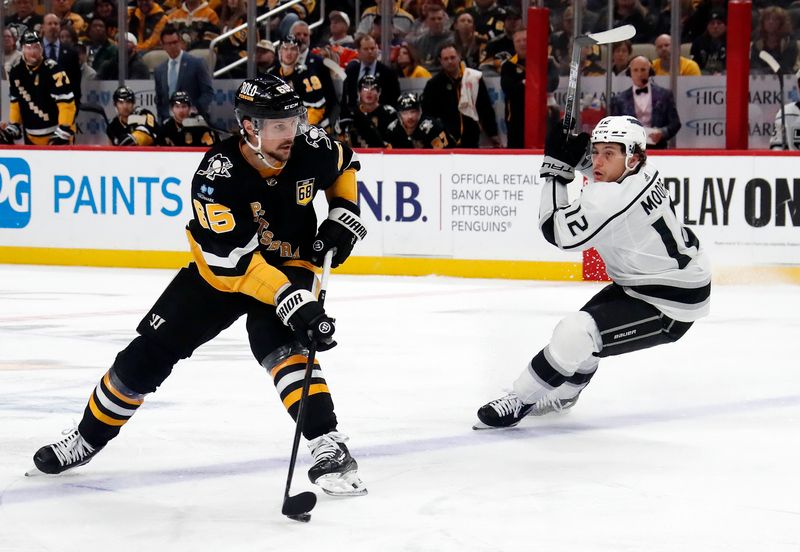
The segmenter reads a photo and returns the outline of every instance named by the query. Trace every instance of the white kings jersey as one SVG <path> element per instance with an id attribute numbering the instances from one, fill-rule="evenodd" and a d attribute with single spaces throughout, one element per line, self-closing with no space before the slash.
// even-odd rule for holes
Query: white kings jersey
<path id="1" fill-rule="evenodd" d="M 677 220 L 668 190 L 663 184 L 658 171 L 646 165 L 628 176 L 620 183 L 593 182 L 583 188 L 580 197 L 569 205 L 566 187 L 548 178 L 542 190 L 539 225 L 546 239 L 563 250 L 579 251 L 595 247 L 604 261 L 609 277 L 630 296 L 648 302 L 669 317 L 682 322 L 692 322 L 709 313 L 711 275 L 708 260 L 693 232 Z"/>
<path id="2" fill-rule="evenodd" d="M 786 138 L 788 150 L 800 150 L 800 102 L 787 104 L 784 107 L 784 115 L 786 123 Z M 774 125 L 774 131 L 770 139 L 770 149 L 783 149 L 783 125 L 782 121 L 781 110 L 779 109 L 776 115 Z"/>

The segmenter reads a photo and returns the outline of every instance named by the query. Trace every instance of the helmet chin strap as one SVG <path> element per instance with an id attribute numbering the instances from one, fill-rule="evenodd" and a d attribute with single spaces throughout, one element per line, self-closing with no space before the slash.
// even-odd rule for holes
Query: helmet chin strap
<path id="1" fill-rule="evenodd" d="M 263 163 L 269 168 L 273 170 L 278 170 L 282 169 L 285 165 L 285 163 L 280 164 L 277 166 L 271 164 L 263 153 L 261 149 L 261 137 L 258 131 L 256 133 L 257 144 L 255 146 L 249 142 L 249 138 L 246 131 L 242 129 L 244 136 L 246 145 L 249 147 L 260 160 Z M 256 128 L 254 124 L 254 129 Z"/>
<path id="2" fill-rule="evenodd" d="M 634 154 L 626 153 L 625 164 L 625 169 L 621 176 L 617 180 L 617 182 L 621 182 L 632 172 L 638 168 L 638 163 L 633 167 L 629 166 L 631 160 Z"/>

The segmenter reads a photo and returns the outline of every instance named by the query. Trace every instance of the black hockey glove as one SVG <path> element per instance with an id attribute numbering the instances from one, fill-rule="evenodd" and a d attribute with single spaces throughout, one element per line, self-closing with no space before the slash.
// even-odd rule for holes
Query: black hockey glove
<path id="1" fill-rule="evenodd" d="M 11 123 L 4 128 L 0 128 L 0 143 L 5 144 L 14 144 L 16 140 L 20 139 L 22 137 L 22 133 L 20 128 L 18 125 Z"/>
<path id="2" fill-rule="evenodd" d="M 70 127 L 63 125 L 59 125 L 54 132 L 52 137 L 49 141 L 49 145 L 68 145 L 72 143 L 72 138 L 74 137 L 74 133 Z"/>
<path id="3" fill-rule="evenodd" d="M 292 285 L 279 295 L 276 307 L 276 314 L 284 324 L 291 328 L 302 345 L 310 347 L 312 343 L 316 343 L 317 350 L 324 351 L 331 349 L 338 343 L 332 337 L 335 331 L 335 320 L 327 315 L 323 308 L 310 292 L 296 285 Z"/>
<path id="4" fill-rule="evenodd" d="M 574 179 L 574 170 L 587 155 L 591 136 L 585 132 L 578 135 L 568 135 L 564 133 L 561 125 L 553 125 L 546 138 L 545 145 L 545 156 L 539 173 L 541 177 L 556 179 L 559 183 L 567 184 Z"/>
<path id="5" fill-rule="evenodd" d="M 128 133 L 121 139 L 117 145 L 122 146 L 136 146 L 137 142 L 133 134 L 129 133 Z"/>
<path id="6" fill-rule="evenodd" d="M 332 267 L 336 267 L 343 263 L 350 255 L 356 242 L 366 237 L 367 231 L 359 216 L 359 210 L 357 206 L 347 200 L 335 199 L 331 201 L 328 218 L 321 223 L 312 246 L 312 251 L 310 257 L 311 262 L 317 266 L 322 266 L 325 255 L 331 249 L 336 249 L 332 261 Z"/>

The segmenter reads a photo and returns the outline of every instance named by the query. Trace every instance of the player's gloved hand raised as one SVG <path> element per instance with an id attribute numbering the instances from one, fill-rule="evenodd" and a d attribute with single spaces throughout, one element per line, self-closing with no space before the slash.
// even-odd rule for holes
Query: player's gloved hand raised
<path id="1" fill-rule="evenodd" d="M 49 145 L 67 145 L 72 143 L 72 138 L 74 137 L 74 133 L 70 127 L 63 125 L 59 125 L 54 132 L 52 137 L 49 141 Z"/>
<path id="2" fill-rule="evenodd" d="M 367 231 L 360 218 L 358 206 L 348 201 L 337 198 L 331 201 L 329 215 L 327 219 L 323 221 L 314 240 L 310 257 L 311 262 L 317 266 L 322 266 L 325 255 L 330 249 L 336 249 L 332 260 L 332 267 L 336 267 L 343 263 L 350 255 L 355 244 L 366 236 Z"/>
<path id="3" fill-rule="evenodd" d="M 335 320 L 327 315 L 320 304 L 309 291 L 293 284 L 284 291 L 277 297 L 276 312 L 281 321 L 286 325 L 291 328 L 302 345 L 310 347 L 312 342 L 316 343 L 317 350 L 324 351 L 333 348 L 337 343 L 332 337 L 335 331 Z"/>
<path id="4" fill-rule="evenodd" d="M 590 141 L 590 136 L 586 133 L 581 133 L 577 135 L 568 135 L 564 133 L 561 125 L 553 125 L 549 131 L 545 143 L 545 156 L 540 171 L 540 176 L 547 178 L 554 178 L 563 185 L 573 181 L 575 167 L 582 161 L 587 154 Z"/>

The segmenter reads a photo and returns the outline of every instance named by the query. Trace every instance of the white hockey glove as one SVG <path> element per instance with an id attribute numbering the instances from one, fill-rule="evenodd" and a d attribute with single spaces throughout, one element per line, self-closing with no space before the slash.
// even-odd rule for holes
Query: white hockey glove
<path id="1" fill-rule="evenodd" d="M 71 144 L 74 133 L 70 127 L 63 125 L 59 125 L 55 130 L 51 139 L 50 137 L 49 144 L 52 145 L 64 145 Z"/>

